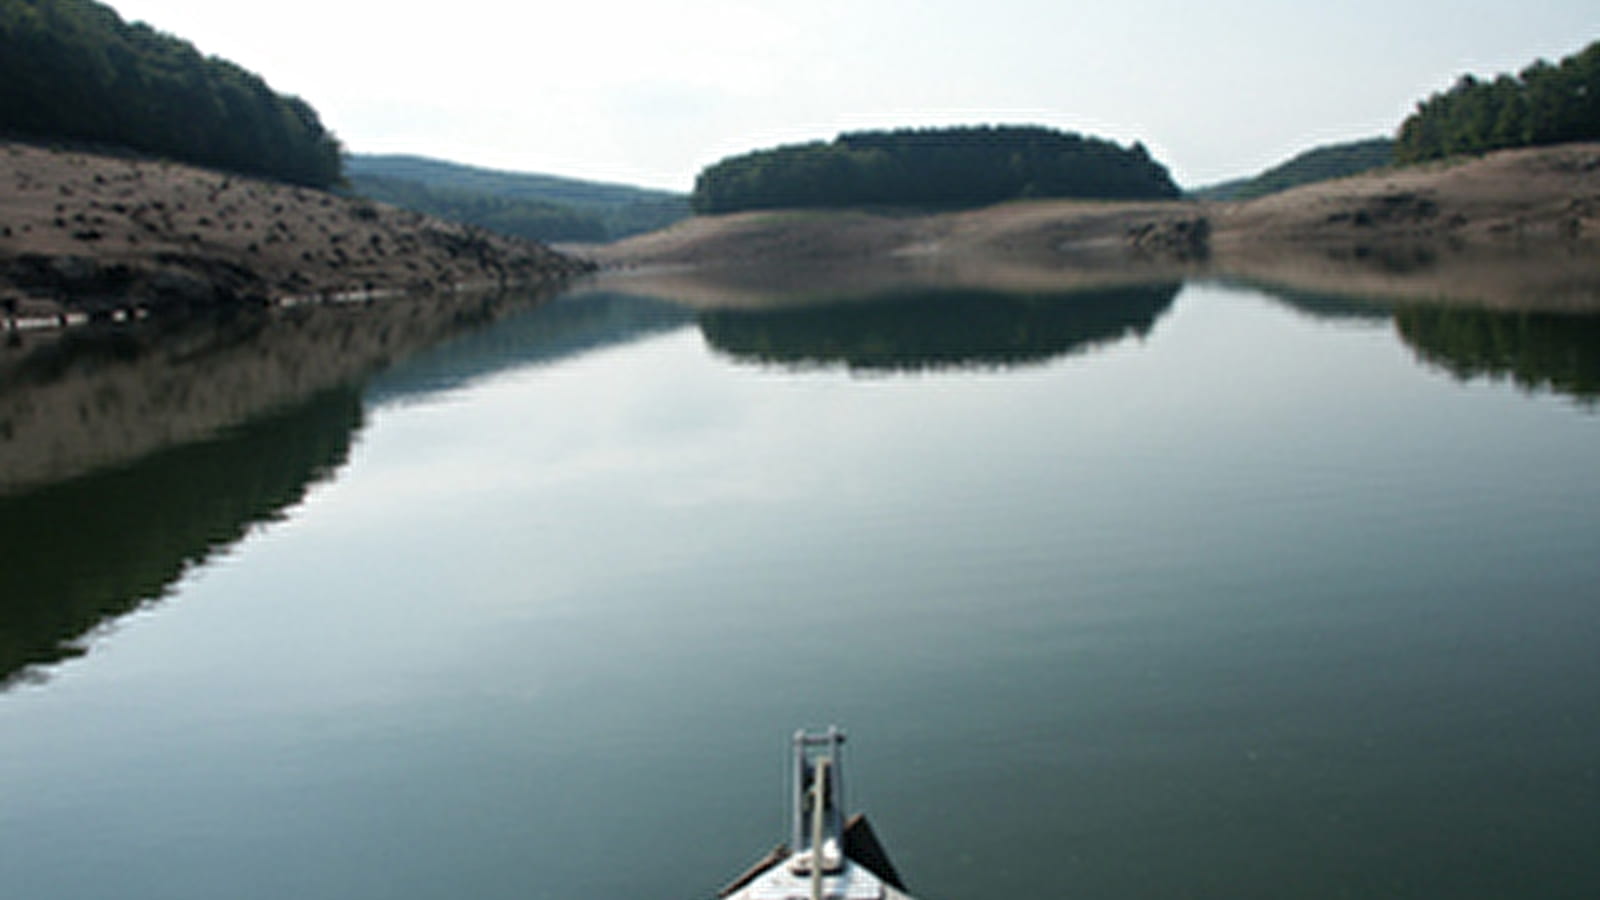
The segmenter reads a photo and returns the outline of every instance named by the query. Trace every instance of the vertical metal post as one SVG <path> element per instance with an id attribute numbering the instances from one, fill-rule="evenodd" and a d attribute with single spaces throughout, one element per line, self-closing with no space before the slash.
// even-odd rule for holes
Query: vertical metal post
<path id="1" fill-rule="evenodd" d="M 836 856 L 842 853 L 845 815 L 844 801 L 842 749 L 846 734 L 836 726 L 830 726 L 826 732 L 813 734 L 800 730 L 792 738 L 791 801 L 791 854 L 806 854 L 814 869 L 824 868 L 829 861 L 823 850 L 831 838 Z M 797 872 L 803 861 L 796 859 Z M 811 815 L 807 815 L 808 801 Z"/>
<path id="2" fill-rule="evenodd" d="M 794 733 L 792 744 L 792 751 L 790 811 L 791 829 L 790 853 L 799 853 L 804 847 L 804 803 L 806 759 L 806 732 L 801 728 Z"/>

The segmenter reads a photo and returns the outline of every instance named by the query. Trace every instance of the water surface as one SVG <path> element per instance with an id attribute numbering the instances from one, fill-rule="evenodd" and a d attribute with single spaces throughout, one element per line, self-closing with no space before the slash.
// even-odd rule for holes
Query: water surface
<path id="1" fill-rule="evenodd" d="M 913 892 L 924 897 L 1590 897 L 1600 890 L 1600 605 L 1597 325 L 1583 316 L 1377 305 L 1203 282 L 1073 293 L 925 290 L 747 308 L 690 309 L 636 293 L 593 290 L 502 316 L 372 376 L 318 391 L 241 425 L 81 477 L 0 498 L 0 675 L 0 884 L 25 897 L 706 897 L 784 835 L 783 751 L 794 727 L 839 722 L 851 732 L 850 805 L 867 810 Z"/>

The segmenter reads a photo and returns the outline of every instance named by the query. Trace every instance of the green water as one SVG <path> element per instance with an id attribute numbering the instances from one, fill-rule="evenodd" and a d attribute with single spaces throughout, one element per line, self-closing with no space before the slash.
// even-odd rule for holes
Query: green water
<path id="1" fill-rule="evenodd" d="M 783 837 L 784 742 L 796 726 L 839 723 L 850 732 L 849 805 L 865 810 L 918 897 L 1595 897 L 1600 885 L 1600 330 L 1594 317 L 1385 308 L 1195 282 L 1051 296 L 908 289 L 868 302 L 698 313 L 646 297 L 589 292 L 509 315 L 354 383 L 326 388 L 261 420 L 76 479 L 0 499 L 0 895 L 33 898 L 704 898 Z"/>

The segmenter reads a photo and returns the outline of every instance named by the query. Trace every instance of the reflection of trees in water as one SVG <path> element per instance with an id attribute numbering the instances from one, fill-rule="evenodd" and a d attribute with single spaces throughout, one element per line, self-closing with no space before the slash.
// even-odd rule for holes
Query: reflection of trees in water
<path id="1" fill-rule="evenodd" d="M 1507 377 L 1526 389 L 1546 389 L 1576 397 L 1592 405 L 1600 395 L 1600 316 L 1536 312 L 1512 312 L 1440 307 L 1412 307 L 1399 309 L 1395 315 L 1397 332 L 1421 359 L 1445 369 L 1459 379 Z"/>
<path id="2" fill-rule="evenodd" d="M 0 687 L 36 676 L 44 667 L 84 653 L 80 642 L 105 624 L 163 596 L 184 573 L 300 501 L 309 486 L 344 464 L 365 403 L 452 387 L 503 369 L 570 355 L 682 326 L 690 317 L 682 308 L 636 298 L 574 298 L 542 304 L 544 294 L 513 296 L 398 298 L 370 308 L 312 307 L 277 316 L 237 316 L 220 321 L 152 322 L 137 328 L 71 331 L 7 358 L 0 395 L 0 464 L 11 462 L 32 478 L 8 471 L 0 476 Z M 362 375 L 398 356 L 416 356 L 362 386 Z M 70 458 L 53 480 L 40 477 L 63 448 Z"/>
<path id="3" fill-rule="evenodd" d="M 363 417 L 359 393 L 351 387 L 322 393 L 296 407 L 203 441 L 161 451 L 127 465 L 0 500 L 0 686 L 38 675 L 38 668 L 84 653 L 79 641 L 106 623 L 164 595 L 186 570 L 243 537 L 254 524 L 273 520 L 304 497 L 308 487 L 343 465 Z"/>
<path id="4" fill-rule="evenodd" d="M 698 322 L 710 346 L 741 360 L 790 365 L 844 365 L 853 369 L 903 371 L 959 367 L 999 367 L 1041 362 L 1134 335 L 1145 337 L 1170 306 L 1181 285 L 1173 283 L 1056 294 L 1022 294 L 965 290 L 885 294 L 877 298 L 764 311 L 724 310 L 702 313 Z"/>
<path id="5" fill-rule="evenodd" d="M 479 328 L 543 300 L 544 292 L 499 295 L 469 294 L 387 298 L 371 305 L 308 305 L 274 312 L 246 311 L 216 319 L 156 320 L 29 337 L 24 346 L 0 352 L 0 494 L 31 489 L 107 466 L 123 464 L 165 447 L 205 438 L 231 426 L 304 401 L 308 396 L 351 381 L 457 334 Z"/>
<path id="6" fill-rule="evenodd" d="M 1388 321 L 1392 316 L 1391 306 L 1381 301 L 1314 291 L 1299 290 L 1288 287 L 1274 285 L 1261 288 L 1274 300 L 1293 310 L 1318 320 L 1363 321 L 1379 325 Z"/>

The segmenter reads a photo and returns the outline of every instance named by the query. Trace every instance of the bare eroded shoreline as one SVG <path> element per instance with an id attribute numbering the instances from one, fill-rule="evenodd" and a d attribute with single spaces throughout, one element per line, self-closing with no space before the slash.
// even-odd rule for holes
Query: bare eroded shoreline
<path id="1" fill-rule="evenodd" d="M 668 229 L 613 244 L 569 248 L 613 273 L 664 286 L 700 302 L 739 302 L 740 293 L 806 290 L 806 284 L 893 278 L 931 279 L 1023 290 L 1190 277 L 1237 278 L 1340 293 L 1361 293 L 1408 301 L 1452 301 L 1494 305 L 1600 310 L 1600 143 L 1497 152 L 1481 158 L 1387 170 L 1303 187 L 1243 203 L 1167 202 L 1022 201 L 963 211 L 819 210 L 752 212 L 692 219 Z"/>

